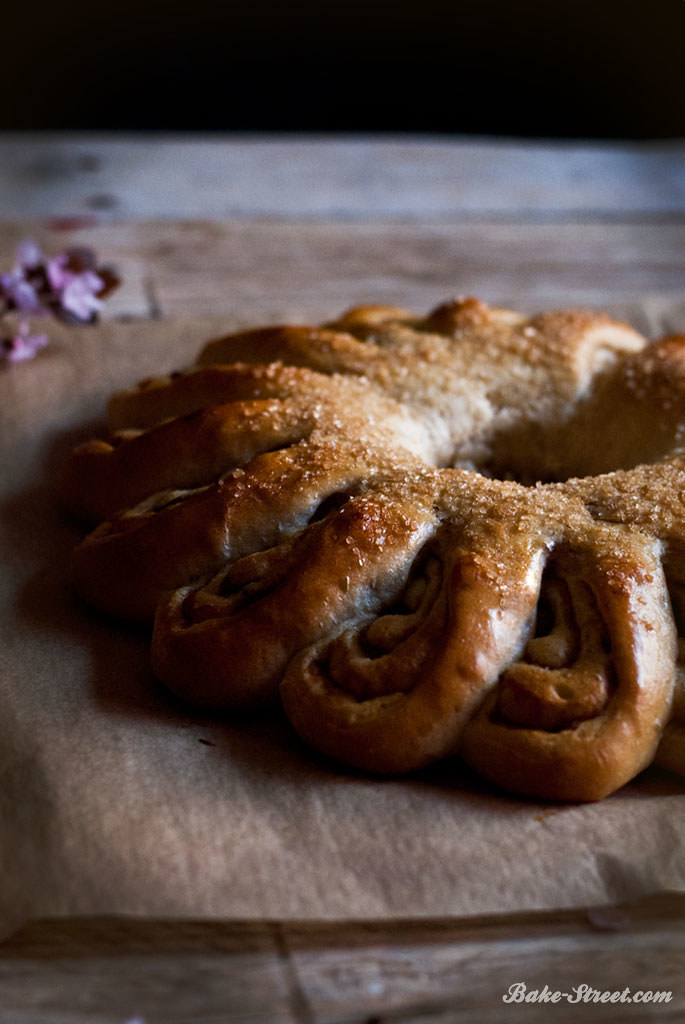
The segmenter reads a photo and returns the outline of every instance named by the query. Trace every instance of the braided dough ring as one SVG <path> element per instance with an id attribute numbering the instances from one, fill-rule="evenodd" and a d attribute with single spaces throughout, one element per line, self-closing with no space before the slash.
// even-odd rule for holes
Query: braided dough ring
<path id="1" fill-rule="evenodd" d="M 372 772 L 404 772 L 457 752 L 486 777 L 517 793 L 568 800 L 600 800 L 652 762 L 685 769 L 679 595 L 685 579 L 685 460 L 676 450 L 685 425 L 685 337 L 672 337 L 651 345 L 628 327 L 590 313 L 551 313 L 529 318 L 470 299 L 442 305 L 422 319 L 394 307 L 360 307 L 321 328 L 284 327 L 242 332 L 207 344 L 196 366 L 113 396 L 109 404 L 111 437 L 76 448 L 63 473 L 63 499 L 78 516 L 103 521 L 75 551 L 75 583 L 85 598 L 111 614 L 153 623 L 153 669 L 177 694 L 216 709 L 242 708 L 280 699 L 298 733 L 323 752 Z"/>

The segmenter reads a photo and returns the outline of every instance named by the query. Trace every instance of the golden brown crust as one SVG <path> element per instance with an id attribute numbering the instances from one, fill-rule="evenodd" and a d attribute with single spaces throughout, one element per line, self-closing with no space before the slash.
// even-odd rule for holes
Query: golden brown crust
<path id="1" fill-rule="evenodd" d="M 392 306 L 359 306 L 323 327 L 272 327 L 220 338 L 206 346 L 196 367 L 113 396 L 108 409 L 114 436 L 79 447 L 64 471 L 63 493 L 70 508 L 94 519 L 110 517 L 75 552 L 75 583 L 86 599 L 114 615 L 148 621 L 156 611 L 152 662 L 158 676 L 183 697 L 218 709 L 254 706 L 279 696 L 298 733 L 323 752 L 372 772 L 402 772 L 459 751 L 479 772 L 513 792 L 564 800 L 600 800 L 652 761 L 685 767 L 685 716 L 680 695 L 672 711 L 677 634 L 685 629 L 676 601 L 685 583 L 685 456 L 677 453 L 685 431 L 685 337 L 673 336 L 649 347 L 633 330 L 596 313 L 556 312 L 529 317 L 466 298 L 445 303 L 422 318 Z M 564 480 L 533 486 L 485 477 L 471 467 L 524 480 Z"/>
<path id="2" fill-rule="evenodd" d="M 216 708 L 250 706 L 274 699 L 289 659 L 300 649 L 324 636 L 340 620 L 364 607 L 378 606 L 431 526 L 430 511 L 406 502 L 392 524 L 388 519 L 381 489 L 350 498 L 320 521 L 311 525 L 293 542 L 237 562 L 200 590 L 186 587 L 162 599 L 158 607 L 152 646 L 153 669 L 177 694 Z M 340 538 L 354 538 L 353 543 L 338 543 Z"/>
<path id="3" fill-rule="evenodd" d="M 439 562 L 440 586 L 420 615 L 396 607 L 380 619 L 351 624 L 334 638 L 312 644 L 292 661 L 280 690 L 284 705 L 296 729 L 316 748 L 367 770 L 387 772 L 407 771 L 459 750 L 480 773 L 515 793 L 567 800 L 597 800 L 624 784 L 651 761 L 670 710 L 673 689 L 675 637 L 660 558 L 662 545 L 623 528 L 594 525 L 576 502 L 542 487 L 534 491 L 488 482 L 485 486 L 469 473 L 459 483 L 478 491 L 476 516 L 472 506 L 455 504 L 453 487 L 442 498 L 450 514 L 427 553 Z M 571 591 L 572 600 L 557 600 L 554 621 L 533 628 L 536 610 L 547 597 L 550 575 L 557 593 L 560 583 Z"/>
<path id="4" fill-rule="evenodd" d="M 529 319 L 505 310 L 493 310 L 473 298 L 445 304 L 422 321 L 392 307 L 358 307 L 347 314 L 332 328 L 274 327 L 227 336 L 206 346 L 199 361 L 213 364 L 142 382 L 138 388 L 114 394 L 109 403 L 110 428 L 128 433 L 77 448 L 63 473 L 63 501 L 83 518 L 102 519 L 159 489 L 198 486 L 279 443 L 298 442 L 316 430 L 315 440 L 335 434 L 402 449 L 432 465 L 499 464 L 508 440 L 518 430 L 540 431 L 541 419 L 566 420 L 569 408 L 581 398 L 598 370 L 615 361 L 621 351 L 636 351 L 645 343 L 635 332 L 606 318 L 580 313 L 550 313 Z M 196 418 L 173 424 L 164 421 L 194 413 Z M 131 437 L 131 428 L 152 432 Z M 229 359 L 234 365 L 213 365 Z"/>
<path id="5" fill-rule="evenodd" d="M 430 437 L 420 423 L 392 401 L 362 382 L 345 378 L 298 374 L 300 378 L 283 380 L 285 374 L 279 371 L 270 378 L 273 386 L 277 380 L 279 395 L 206 406 L 190 414 L 161 422 L 145 431 L 126 430 L 113 434 L 108 441 L 91 441 L 75 448 L 64 468 L 61 483 L 62 500 L 76 515 L 98 522 L 161 490 L 196 487 L 213 482 L 234 468 L 244 466 L 262 454 L 310 440 L 315 444 L 323 439 L 364 437 L 368 445 L 405 451 L 410 462 L 413 455 L 421 457 L 431 450 Z M 191 394 L 195 393 L 192 373 L 168 383 L 169 404 L 180 404 L 185 384 L 191 383 Z M 162 396 L 154 400 L 158 407 Z"/>
<path id="6" fill-rule="evenodd" d="M 96 522 L 104 520 L 155 493 L 170 489 L 193 488 L 216 481 L 218 477 L 264 452 L 285 445 L 294 444 L 311 433 L 315 420 L 312 410 L 292 401 L 258 400 L 207 407 L 185 417 L 167 421 L 155 428 L 123 439 L 115 433 L 108 442 L 91 441 L 77 447 L 65 467 L 61 487 L 63 502 L 77 514 Z"/>
<path id="7" fill-rule="evenodd" d="M 585 551 L 578 553 L 566 570 L 579 598 L 569 617 L 561 616 L 561 622 L 576 635 L 576 648 L 565 651 L 550 664 L 545 652 L 536 652 L 531 639 L 520 661 L 510 666 L 500 679 L 498 692 L 490 696 L 464 732 L 462 755 L 478 772 L 518 793 L 554 799 L 588 801 L 601 799 L 627 782 L 652 761 L 671 706 L 674 674 L 674 630 L 667 614 L 668 595 L 659 560 L 659 548 L 640 537 L 624 537 L 620 552 L 614 549 L 615 540 L 608 535 L 603 542 L 592 530 Z"/>
<path id="8" fill-rule="evenodd" d="M 404 589 L 385 614 L 371 620 L 367 615 L 334 638 L 311 644 L 292 661 L 280 689 L 285 710 L 298 733 L 314 747 L 345 762 L 370 771 L 388 773 L 407 772 L 456 752 L 464 725 L 505 666 L 520 652 L 535 604 L 537 566 L 542 552 L 521 541 L 505 577 L 499 553 L 487 543 L 466 543 L 450 525 L 423 552 Z M 423 601 L 411 596 L 425 573 Z M 498 615 L 493 621 L 492 602 L 497 603 Z"/>
<path id="9" fill-rule="evenodd" d="M 190 491 L 177 490 L 161 492 L 105 522 L 85 538 L 74 552 L 74 582 L 80 594 L 89 602 L 112 615 L 137 621 L 152 621 L 160 595 L 193 582 L 202 583 L 235 559 L 272 546 L 281 538 L 305 527 L 324 501 L 334 494 L 354 493 L 374 485 L 393 465 L 381 452 L 362 444 L 314 443 L 260 455 L 211 486 Z M 412 463 L 406 457 L 400 462 L 402 472 L 411 472 Z"/>
<path id="10" fill-rule="evenodd" d="M 683 447 L 685 440 L 685 336 L 674 336 L 655 343 L 624 358 L 596 377 L 591 390 L 579 400 L 566 418 L 549 423 L 542 435 L 535 424 L 521 423 L 505 430 L 493 443 L 493 467 L 496 471 L 506 466 L 520 476 L 546 480 L 563 479 L 573 476 L 592 476 L 661 460 Z M 526 454 L 532 450 L 534 458 L 526 460 Z"/>
<path id="11" fill-rule="evenodd" d="M 172 373 L 167 376 L 143 380 L 136 387 L 114 393 L 108 403 L 108 423 L 112 430 L 127 428 L 149 428 L 166 420 L 191 413 L 212 405 L 235 401 L 292 397 L 311 389 L 312 383 L 321 381 L 319 376 L 314 377 L 307 371 L 277 362 L 259 366 L 243 364 L 198 367 Z"/>

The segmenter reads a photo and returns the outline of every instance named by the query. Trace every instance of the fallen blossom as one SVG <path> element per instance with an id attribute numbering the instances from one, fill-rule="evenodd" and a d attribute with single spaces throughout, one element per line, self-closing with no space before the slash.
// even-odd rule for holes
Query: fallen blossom
<path id="1" fill-rule="evenodd" d="M 78 274 L 72 275 L 70 280 L 65 284 L 61 296 L 61 314 L 75 317 L 77 321 L 90 321 L 95 317 L 102 307 L 102 301 L 97 297 L 102 289 L 104 283 L 98 275 L 91 271 L 85 271 Z"/>
<path id="2" fill-rule="evenodd" d="M 22 321 L 12 336 L 0 338 L 0 358 L 7 363 L 18 363 L 33 358 L 37 352 L 46 346 L 49 340 L 47 334 L 31 334 L 28 322 Z"/>
<path id="3" fill-rule="evenodd" d="M 105 297 L 119 285 L 119 278 L 111 268 L 98 267 L 94 251 L 86 247 L 73 247 L 47 260 L 33 240 L 25 239 L 17 248 L 14 267 L 9 273 L 0 274 L 0 318 L 7 314 L 51 315 L 67 324 L 91 324 L 97 321 Z M 18 327 L 9 327 L 6 321 L 0 320 L 0 361 L 15 363 L 30 359 L 49 342 L 46 334 L 31 334 L 28 321 L 20 320 Z"/>
<path id="4" fill-rule="evenodd" d="M 15 267 L 9 274 L 0 275 L 0 293 L 5 300 L 8 309 L 14 309 L 24 312 L 39 314 L 43 312 L 41 300 L 34 284 L 26 278 L 23 269 Z"/>
<path id="5" fill-rule="evenodd" d="M 29 312 L 35 315 L 52 315 L 69 323 L 94 323 L 102 307 L 102 299 L 119 285 L 119 278 L 109 268 L 98 268 L 95 253 L 88 247 L 73 247 L 47 260 L 36 244 L 27 239 L 18 246 L 14 269 L 8 274 L 0 275 L 0 301 L 4 300 L 5 311 Z"/>

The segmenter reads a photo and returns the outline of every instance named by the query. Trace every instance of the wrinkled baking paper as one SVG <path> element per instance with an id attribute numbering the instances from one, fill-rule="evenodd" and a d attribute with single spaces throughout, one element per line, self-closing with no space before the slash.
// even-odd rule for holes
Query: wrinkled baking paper
<path id="1" fill-rule="evenodd" d="M 30 916 L 107 914 L 240 918 L 353 918 L 461 915 L 600 904 L 662 889 L 685 889 L 685 782 L 653 769 L 600 805 L 574 806 L 529 802 L 499 794 L 457 764 L 445 763 L 410 779 L 384 780 L 364 777 L 309 754 L 278 715 L 227 722 L 198 713 L 168 695 L 149 672 L 146 632 L 111 622 L 77 602 L 69 583 L 70 552 L 80 532 L 55 503 L 54 483 L 58 467 L 72 445 L 96 432 L 108 392 L 146 375 L 187 364 L 203 340 L 234 325 L 215 321 L 116 324 L 78 330 L 52 328 L 53 343 L 33 361 L 0 373 L 0 431 L 4 570 L 0 578 L 1 619 L 0 824 L 2 875 L 0 926 L 8 927 Z M 685 328 L 685 307 L 660 322 L 668 329 Z"/>

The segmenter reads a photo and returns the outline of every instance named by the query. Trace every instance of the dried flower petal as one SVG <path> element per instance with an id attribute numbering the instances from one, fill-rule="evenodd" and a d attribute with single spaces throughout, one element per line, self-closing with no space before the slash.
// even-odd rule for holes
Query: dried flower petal
<path id="1" fill-rule="evenodd" d="M 68 262 L 68 257 L 66 253 L 62 253 L 47 260 L 45 267 L 47 279 L 50 288 L 54 291 L 59 291 L 67 285 L 72 276 L 67 268 Z"/>
<path id="2" fill-rule="evenodd" d="M 8 309 L 15 309 L 25 312 L 38 312 L 41 308 L 41 303 L 37 292 L 33 285 L 25 278 L 20 270 L 15 268 L 10 274 L 0 275 L 0 288 Z"/>
<path id="3" fill-rule="evenodd" d="M 14 311 L 36 315 L 53 314 L 57 319 L 72 324 L 95 323 L 102 306 L 102 299 L 118 286 L 120 279 L 110 268 L 98 268 L 95 252 L 89 247 L 75 246 L 47 260 L 32 240 L 25 240 L 18 246 L 14 268 L 10 273 L 0 275 L 0 314 Z M 13 362 L 32 357 L 48 340 L 42 335 L 30 335 L 25 322 L 15 334 L 0 342 L 0 358 Z"/>
<path id="4" fill-rule="evenodd" d="M 9 363 L 18 363 L 32 358 L 43 348 L 48 344 L 48 337 L 44 334 L 29 334 L 29 324 L 22 320 L 13 336 L 3 338 L 0 342 L 0 358 Z"/>
<path id="5" fill-rule="evenodd" d="M 97 275 L 89 270 L 77 275 L 73 275 L 63 291 L 61 297 L 61 306 L 63 311 L 82 321 L 89 321 L 102 308 L 102 302 L 96 297 L 103 285 L 103 281 Z"/>

